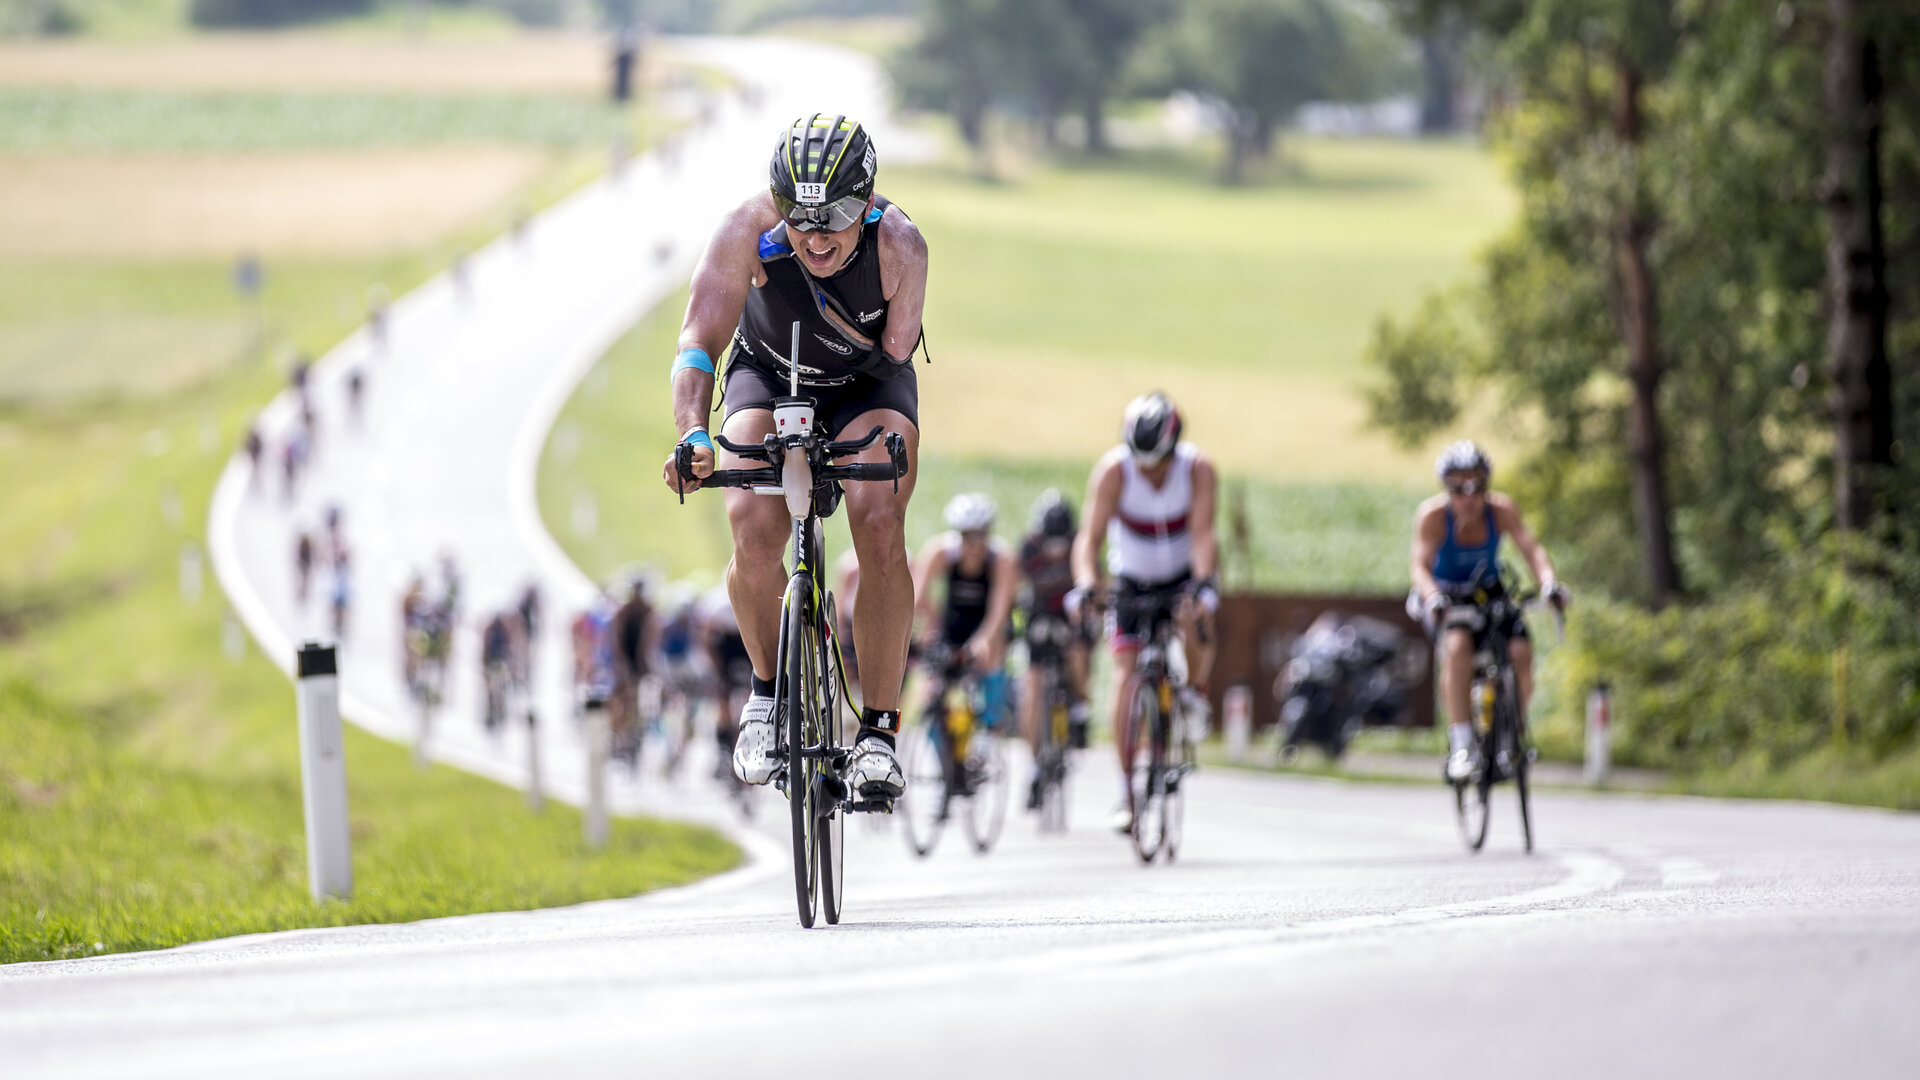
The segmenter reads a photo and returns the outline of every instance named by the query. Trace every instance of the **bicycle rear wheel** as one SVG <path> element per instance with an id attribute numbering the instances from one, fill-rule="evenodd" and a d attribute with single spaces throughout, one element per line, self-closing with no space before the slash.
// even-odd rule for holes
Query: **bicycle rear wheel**
<path id="1" fill-rule="evenodd" d="M 906 834 L 909 845 L 916 855 L 923 857 L 929 854 L 937 844 L 946 820 L 950 798 L 945 767 L 943 741 L 935 725 L 944 724 L 935 708 L 924 721 L 905 734 L 901 760 L 906 785 L 899 801 L 906 823 Z"/>
<path id="2" fill-rule="evenodd" d="M 785 686 L 780 701 L 785 710 L 786 753 L 786 784 L 791 820 L 796 896 L 801 926 L 811 928 L 818 917 L 821 896 L 819 827 L 822 819 L 817 806 L 821 787 L 816 782 L 816 760 L 804 757 L 804 748 L 818 742 L 816 663 L 810 661 L 819 654 L 810 601 L 811 583 L 797 575 L 787 591 L 784 664 Z"/>
<path id="3" fill-rule="evenodd" d="M 1164 837 L 1165 765 L 1164 721 L 1160 713 L 1156 686 L 1145 679 L 1135 678 L 1131 684 L 1127 720 L 1129 755 L 1128 788 L 1132 817 L 1130 838 L 1134 851 L 1143 863 L 1151 863 L 1158 854 Z"/>
<path id="4" fill-rule="evenodd" d="M 1004 823 L 1011 785 L 1009 757 L 1005 742 L 996 731 L 975 731 L 970 742 L 968 760 L 964 766 L 970 773 L 972 796 L 969 800 L 966 822 L 969 836 L 977 853 L 985 854 L 998 839 Z"/>

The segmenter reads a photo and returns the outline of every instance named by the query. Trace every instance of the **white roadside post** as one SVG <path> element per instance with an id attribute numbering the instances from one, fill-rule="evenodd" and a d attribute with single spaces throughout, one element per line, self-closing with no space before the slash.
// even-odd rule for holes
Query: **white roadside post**
<path id="1" fill-rule="evenodd" d="M 1223 697 L 1223 732 L 1228 760 L 1236 762 L 1244 760 L 1247 754 L 1251 735 L 1251 720 L 1252 698 L 1251 689 L 1242 685 L 1234 685 L 1225 691 Z"/>
<path id="2" fill-rule="evenodd" d="M 1610 685 L 1601 681 L 1590 692 L 1586 707 L 1586 734 L 1584 780 L 1588 785 L 1598 787 L 1607 783 L 1610 771 L 1611 695 Z"/>
<path id="3" fill-rule="evenodd" d="M 537 813 L 543 811 L 545 802 L 543 789 L 537 713 L 529 702 L 526 713 L 527 745 L 527 799 L 530 809 Z"/>
<path id="4" fill-rule="evenodd" d="M 346 898 L 353 891 L 345 766 L 342 738 L 336 647 L 309 642 L 302 645 L 297 654 L 297 703 L 310 890 L 315 899 Z"/>
<path id="5" fill-rule="evenodd" d="M 610 734 L 605 700 L 591 696 L 586 703 L 587 779 L 587 803 L 584 816 L 585 839 L 589 847 L 596 850 L 604 847 L 608 837 L 608 826 L 606 802 L 606 765 L 610 747 Z"/>

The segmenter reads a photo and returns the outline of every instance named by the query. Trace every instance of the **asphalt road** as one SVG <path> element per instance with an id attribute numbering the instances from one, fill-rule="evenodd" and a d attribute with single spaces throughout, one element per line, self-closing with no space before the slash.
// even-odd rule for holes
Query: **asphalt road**
<path id="1" fill-rule="evenodd" d="M 757 831 L 739 828 L 698 777 L 619 783 L 619 803 L 726 821 L 753 857 L 744 869 L 681 890 L 557 910 L 266 935 L 143 954 L 0 968 L 0 1076 L 643 1076 L 841 1073 L 922 1077 L 1010 1075 L 1920 1076 L 1920 817 L 1834 807 L 1546 792 L 1537 796 L 1538 852 L 1521 854 L 1513 802 L 1503 789 L 1487 852 L 1463 852 L 1442 789 L 1205 771 L 1191 780 L 1186 847 L 1178 864 L 1143 868 L 1101 823 L 1115 790 L 1112 767 L 1098 750 L 1079 760 L 1071 832 L 1042 838 L 1016 810 L 999 849 L 977 857 L 952 836 L 926 861 L 909 856 L 895 822 L 859 819 L 849 829 L 846 924 L 799 930 L 774 795 Z M 231 473 L 216 502 L 213 548 L 223 583 L 262 646 L 284 663 L 318 617 L 292 603 L 287 559 L 292 525 L 340 501 L 356 543 L 361 600 L 342 663 L 353 719 L 402 740 L 416 734 L 398 687 L 390 605 L 409 570 L 455 542 L 477 609 L 535 577 L 563 609 L 588 589 L 531 516 L 531 458 L 565 393 L 619 328 L 684 277 L 689 256 L 734 193 L 713 176 L 754 176 L 792 88 L 773 87 L 726 100 L 682 149 L 678 168 L 646 161 L 475 258 L 470 299 L 442 280 L 397 303 L 388 356 L 357 337 L 320 366 L 322 401 L 355 362 L 370 364 L 374 398 L 364 431 L 327 430 L 314 478 L 291 510 Z M 433 756 L 513 781 L 521 779 L 520 731 L 498 745 L 479 733 L 467 684 L 427 744 Z M 582 751 L 559 703 L 557 641 L 544 648 L 549 786 L 577 798 Z M 806 64 L 763 44 L 703 46 L 741 73 L 863 71 L 845 60 Z M 266 417 L 274 431 L 289 422 L 284 402 Z"/>

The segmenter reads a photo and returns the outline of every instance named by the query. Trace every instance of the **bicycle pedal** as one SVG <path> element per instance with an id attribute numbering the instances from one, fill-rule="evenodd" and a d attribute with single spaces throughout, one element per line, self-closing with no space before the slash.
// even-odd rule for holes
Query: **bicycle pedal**
<path id="1" fill-rule="evenodd" d="M 857 798 L 845 804 L 847 811 L 855 813 L 875 813 L 892 814 L 894 807 L 893 799 L 871 799 Z"/>

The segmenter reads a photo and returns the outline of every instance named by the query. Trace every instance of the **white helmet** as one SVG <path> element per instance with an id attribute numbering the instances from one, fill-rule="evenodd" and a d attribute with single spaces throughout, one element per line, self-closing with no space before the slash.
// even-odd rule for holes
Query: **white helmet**
<path id="1" fill-rule="evenodd" d="M 1490 479 L 1492 470 L 1491 460 L 1482 449 L 1470 440 L 1461 440 L 1448 445 L 1438 456 L 1435 463 L 1436 478 L 1443 480 L 1449 473 L 1470 472 L 1484 472 Z"/>
<path id="2" fill-rule="evenodd" d="M 991 498 L 982 493 L 962 493 L 953 497 L 945 507 L 944 520 L 948 527 L 958 532 L 972 532 L 989 530 L 993 525 L 996 515 L 996 506 Z"/>

